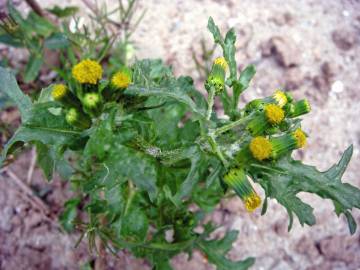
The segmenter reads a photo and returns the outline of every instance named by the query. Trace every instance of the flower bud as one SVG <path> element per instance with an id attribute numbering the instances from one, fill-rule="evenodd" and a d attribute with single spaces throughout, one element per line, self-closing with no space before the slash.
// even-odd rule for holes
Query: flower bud
<path id="1" fill-rule="evenodd" d="M 102 98 L 100 94 L 93 92 L 89 93 L 86 93 L 83 98 L 82 103 L 86 112 L 94 115 L 98 115 L 101 111 L 103 102 L 102 103 Z"/>
<path id="2" fill-rule="evenodd" d="M 295 103 L 288 113 L 288 116 L 292 118 L 300 116 L 310 112 L 311 110 L 310 104 L 309 103 L 307 99 L 303 99 Z"/>
<path id="3" fill-rule="evenodd" d="M 247 210 L 247 211 L 252 212 L 257 208 L 259 207 L 261 203 L 261 199 L 257 194 L 253 188 L 246 175 L 243 169 L 237 168 L 231 168 L 224 177 L 224 182 L 230 187 L 234 189 L 234 190 L 244 203 Z"/>
<path id="4" fill-rule="evenodd" d="M 83 130 L 84 129 L 88 129 L 91 125 L 91 121 L 90 117 L 85 114 L 78 109 L 76 108 L 70 108 L 67 112 L 65 118 L 67 122 L 67 123 L 75 127 Z"/>
<path id="5" fill-rule="evenodd" d="M 273 138 L 270 139 L 271 146 L 272 148 L 271 157 L 275 159 L 297 148 L 297 141 L 295 137 L 291 134 L 287 134 L 285 135 Z"/>
<path id="6" fill-rule="evenodd" d="M 62 84 L 55 84 L 52 89 L 52 90 L 51 94 L 53 99 L 61 103 L 66 107 L 80 107 L 80 102 L 77 98 L 68 88 L 68 87 Z"/>
<path id="7" fill-rule="evenodd" d="M 227 67 L 227 63 L 225 59 L 223 58 L 216 58 L 214 62 L 210 73 L 205 83 L 205 87 L 208 91 L 213 87 L 215 90 L 215 94 L 217 95 L 224 91 L 225 87 L 225 78 Z"/>
<path id="8" fill-rule="evenodd" d="M 124 90 L 125 89 L 129 86 L 132 81 L 132 75 L 131 70 L 125 67 L 124 67 L 121 69 L 112 76 L 111 80 L 111 84 L 114 89 Z"/>
<path id="9" fill-rule="evenodd" d="M 246 128 L 251 134 L 253 136 L 261 135 L 265 133 L 266 130 L 271 128 L 271 127 L 276 125 L 281 124 L 284 119 L 285 115 L 284 111 L 277 105 L 273 104 L 267 104 L 264 108 L 264 112 L 262 112 L 254 117 L 248 124 Z"/>
<path id="10" fill-rule="evenodd" d="M 253 138 L 249 144 L 249 148 L 251 153 L 254 158 L 260 161 L 272 158 L 275 159 L 282 155 L 291 151 L 297 148 L 297 141 L 295 137 L 291 134 L 287 134 L 282 136 L 276 137 L 270 139 L 260 136 Z"/>
<path id="11" fill-rule="evenodd" d="M 278 106 L 282 108 L 285 104 L 287 104 L 288 101 L 287 96 L 285 93 L 279 90 L 275 91 L 275 92 L 272 97 L 275 101 Z"/>
<path id="12" fill-rule="evenodd" d="M 296 140 L 296 144 L 297 148 L 301 148 L 305 146 L 306 146 L 306 142 L 307 138 L 306 134 L 303 132 L 301 128 L 299 128 L 295 130 L 296 131 L 292 133 L 292 134 Z"/>

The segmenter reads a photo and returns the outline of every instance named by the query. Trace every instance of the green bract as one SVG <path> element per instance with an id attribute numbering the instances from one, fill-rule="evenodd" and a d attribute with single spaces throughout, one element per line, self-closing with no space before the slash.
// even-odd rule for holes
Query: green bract
<path id="1" fill-rule="evenodd" d="M 70 94 L 71 102 L 80 106 L 70 108 L 63 102 L 54 101 L 51 97 L 52 86 L 43 89 L 39 99 L 32 101 L 19 89 L 13 76 L 6 69 L 0 68 L 0 89 L 13 100 L 21 112 L 22 124 L 3 149 L 2 160 L 21 142 L 36 144 L 39 157 L 39 165 L 49 180 L 55 170 L 77 188 L 79 196 L 67 202 L 60 220 L 66 230 L 72 230 L 75 223 L 87 235 L 90 247 L 94 247 L 96 236 L 104 241 L 110 250 L 129 249 L 135 256 L 145 258 L 157 269 L 171 269 L 170 259 L 181 252 L 191 253 L 194 248 L 200 250 L 217 269 L 246 269 L 254 263 L 254 258 L 233 262 L 227 259 L 227 254 L 237 237 L 237 232 L 231 230 L 221 239 L 208 239 L 215 227 L 210 223 L 204 224 L 203 217 L 215 208 L 226 193 L 235 190 L 250 212 L 262 203 L 252 186 L 252 181 L 258 183 L 265 189 L 265 195 L 262 213 L 266 212 L 268 198 L 274 198 L 287 209 L 290 219 L 289 230 L 293 222 L 293 214 L 297 216 L 301 224 L 313 225 L 315 221 L 312 207 L 300 200 L 296 195 L 300 192 L 314 193 L 333 202 L 337 214 L 343 213 L 347 218 L 351 234 L 355 232 L 356 224 L 350 212 L 352 208 L 360 208 L 360 190 L 340 180 L 353 154 L 351 145 L 345 152 L 339 163 L 324 172 L 293 159 L 290 154 L 306 144 L 306 135 L 300 128 L 300 121 L 297 117 L 311 110 L 307 101 L 295 101 L 290 94 L 278 91 L 272 96 L 250 102 L 244 108 L 238 109 L 239 96 L 248 86 L 255 73 L 254 66 L 248 66 L 238 75 L 235 59 L 235 30 L 229 30 L 224 39 L 211 17 L 208 26 L 216 43 L 222 47 L 225 60 L 229 67 L 229 74 L 221 73 L 221 87 L 217 89 L 211 77 L 207 82 L 209 96 L 206 100 L 194 87 L 192 77 L 174 77 L 172 71 L 159 60 L 142 60 L 129 67 L 128 77 L 116 78 L 121 85 L 121 91 L 115 91 L 111 77 L 91 85 L 72 80 L 63 82 Z M 215 95 L 220 95 L 225 112 L 230 120 L 219 119 L 212 107 Z M 78 205 L 84 205 L 87 220 L 77 220 Z M 166 237 L 168 231 L 173 231 L 172 238 Z M 203 234 L 194 228 L 203 227 Z M 215 71 L 208 76 L 219 75 Z M 85 81 L 88 73 L 82 73 Z"/>

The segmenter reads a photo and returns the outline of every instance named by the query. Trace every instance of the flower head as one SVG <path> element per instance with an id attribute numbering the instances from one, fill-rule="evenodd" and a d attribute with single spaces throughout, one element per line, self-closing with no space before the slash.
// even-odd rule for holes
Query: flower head
<path id="1" fill-rule="evenodd" d="M 259 136 L 254 138 L 251 140 L 249 147 L 253 157 L 261 161 L 270 157 L 272 152 L 272 146 L 269 140 L 264 137 Z"/>
<path id="2" fill-rule="evenodd" d="M 225 58 L 223 57 L 219 57 L 214 60 L 214 65 L 218 65 L 222 67 L 222 69 L 226 71 L 228 68 L 228 64 Z"/>
<path id="3" fill-rule="evenodd" d="M 273 95 L 274 100 L 275 100 L 278 105 L 278 106 L 282 108 L 288 101 L 287 97 L 285 93 L 279 90 L 277 90 Z"/>
<path id="4" fill-rule="evenodd" d="M 69 90 L 68 89 L 65 85 L 61 84 L 55 84 L 53 87 L 51 94 L 54 100 L 58 101 L 63 99 L 67 94 Z"/>
<path id="5" fill-rule="evenodd" d="M 261 198 L 257 195 L 245 173 L 243 169 L 241 168 L 231 168 L 224 177 L 224 182 L 230 187 L 234 189 L 234 190 L 237 194 L 243 201 L 247 210 L 247 211 L 252 212 L 261 204 Z"/>
<path id="6" fill-rule="evenodd" d="M 268 121 L 272 124 L 278 124 L 282 122 L 284 118 L 284 111 L 277 105 L 273 104 L 269 104 L 265 106 L 265 114 Z"/>
<path id="7" fill-rule="evenodd" d="M 294 138 L 295 136 L 297 148 L 301 148 L 305 146 L 306 144 L 306 134 L 300 129 L 302 128 L 298 128 L 293 134 Z"/>
<path id="8" fill-rule="evenodd" d="M 74 66 L 72 70 L 72 76 L 80 83 L 96 84 L 102 77 L 103 72 L 102 68 L 98 62 L 92 60 L 86 59 L 87 60 L 83 60 Z"/>
<path id="9" fill-rule="evenodd" d="M 128 86 L 131 82 L 131 73 L 126 68 L 115 73 L 111 79 L 111 84 L 117 88 L 120 89 L 124 89 L 128 87 Z"/>
<path id="10" fill-rule="evenodd" d="M 86 129 L 90 127 L 91 125 L 91 119 L 81 111 L 80 111 L 76 108 L 70 108 L 67 112 L 65 118 L 68 124 L 80 129 Z"/>
<path id="11" fill-rule="evenodd" d="M 254 192 L 251 193 L 251 194 L 244 199 L 245 203 L 245 206 L 248 212 L 252 212 L 261 205 L 261 198 Z"/>
<path id="12" fill-rule="evenodd" d="M 85 107 L 90 108 L 96 108 L 101 102 L 101 98 L 99 94 L 97 93 L 86 93 L 83 99 L 83 103 Z"/>

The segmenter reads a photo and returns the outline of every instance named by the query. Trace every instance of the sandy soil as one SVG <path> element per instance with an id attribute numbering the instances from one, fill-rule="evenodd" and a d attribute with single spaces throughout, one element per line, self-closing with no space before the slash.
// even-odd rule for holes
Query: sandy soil
<path id="1" fill-rule="evenodd" d="M 271 94 L 278 87 L 289 89 L 297 98 L 308 96 L 313 106 L 313 110 L 302 126 L 310 135 L 308 147 L 298 155 L 305 161 L 324 170 L 338 160 L 343 150 L 350 144 L 354 144 L 354 156 L 345 175 L 347 182 L 360 186 L 360 158 L 359 92 L 360 63 L 360 5 L 358 1 L 323 0 L 319 1 L 275 0 L 242 1 L 220 0 L 182 1 L 150 0 L 141 2 L 141 7 L 147 9 L 147 13 L 134 38 L 138 49 L 137 54 L 138 58 L 153 57 L 163 58 L 172 65 L 176 74 L 185 74 L 198 77 L 191 54 L 193 48 L 198 50 L 200 39 L 205 38 L 211 45 L 211 38 L 206 29 L 208 16 L 212 16 L 223 30 L 234 26 L 239 37 L 237 41 L 239 68 L 250 63 L 257 65 L 257 74 L 252 84 L 243 97 L 244 103 L 253 98 Z M 349 235 L 345 218 L 336 218 L 331 203 L 307 194 L 300 194 L 303 199 L 314 206 L 318 224 L 310 228 L 295 223 L 291 233 L 287 232 L 287 215 L 285 210 L 274 201 L 270 202 L 268 213 L 263 217 L 259 212 L 249 215 L 238 200 L 224 201 L 211 217 L 215 222 L 224 226 L 218 233 L 230 228 L 240 230 L 240 235 L 230 255 L 234 260 L 250 256 L 258 257 L 254 269 L 360 269 L 360 234 Z M 61 209 L 61 204 L 70 194 L 65 183 L 57 180 L 49 184 L 43 181 L 40 173 L 36 170 L 33 179 L 32 188 L 43 193 L 41 199 L 47 210 L 41 209 L 14 181 L 13 177 L 3 174 L 0 179 L 0 269 L 78 269 L 87 262 L 92 262 L 94 258 L 88 254 L 85 245 L 73 250 L 78 235 L 67 235 L 59 231 L 55 217 Z M 150 269 L 141 261 L 135 260 L 127 254 L 120 254 L 118 259 L 108 259 L 108 269 Z M 198 253 L 190 262 L 186 262 L 186 255 L 181 255 L 173 260 L 175 269 L 212 269 Z M 32 153 L 27 153 L 11 168 L 21 179 L 25 179 Z M 354 217 L 360 224 L 360 212 L 355 210 Z M 49 5 L 58 1 L 46 0 Z M 64 3 L 75 3 L 78 1 L 64 1 Z M 197 82 L 200 88 L 202 83 L 199 78 Z"/>

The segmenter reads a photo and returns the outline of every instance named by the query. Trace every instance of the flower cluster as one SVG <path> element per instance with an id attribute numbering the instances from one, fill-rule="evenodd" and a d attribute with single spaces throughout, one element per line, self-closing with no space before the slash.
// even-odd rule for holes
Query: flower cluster
<path id="1" fill-rule="evenodd" d="M 294 150 L 305 146 L 307 137 L 304 131 L 300 127 L 298 122 L 294 118 L 310 112 L 310 106 L 307 100 L 294 101 L 291 94 L 277 90 L 272 96 L 262 99 L 257 99 L 248 103 L 245 108 L 244 113 L 249 119 L 244 129 L 248 132 L 248 140 L 236 154 L 234 165 L 224 176 L 224 182 L 236 192 L 244 202 L 247 210 L 252 211 L 260 205 L 260 201 L 246 176 L 246 169 L 251 163 L 264 162 L 277 159 L 289 153 Z"/>
<path id="2" fill-rule="evenodd" d="M 108 101 L 116 101 L 122 97 L 122 93 L 132 82 L 132 71 L 126 67 L 123 67 L 111 77 L 110 82 L 106 81 L 102 81 L 102 87 L 100 88 L 100 82 L 102 79 L 103 70 L 101 66 L 98 62 L 89 59 L 85 59 L 74 66 L 72 70 L 72 75 L 77 84 L 70 89 L 69 86 L 62 84 L 57 84 L 52 87 L 52 98 L 56 101 L 62 104 L 64 108 L 66 121 L 75 128 L 82 129 L 86 129 L 90 127 L 92 122 L 91 119 L 98 116 L 101 112 L 104 104 Z"/>

